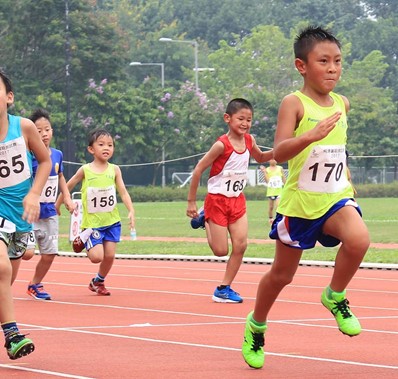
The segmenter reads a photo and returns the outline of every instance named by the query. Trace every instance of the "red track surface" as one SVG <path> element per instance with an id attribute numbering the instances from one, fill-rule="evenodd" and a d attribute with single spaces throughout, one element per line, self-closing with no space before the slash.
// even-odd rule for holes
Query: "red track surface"
<path id="1" fill-rule="evenodd" d="M 361 320 L 363 333 L 353 338 L 342 335 L 337 329 L 330 313 L 319 304 L 321 290 L 328 284 L 332 268 L 300 267 L 293 283 L 283 291 L 271 312 L 266 340 L 266 363 L 262 370 L 251 369 L 243 361 L 240 351 L 245 317 L 253 307 L 258 282 L 269 265 L 246 264 L 242 266 L 233 286 L 245 299 L 242 304 L 216 304 L 211 301 L 211 294 L 223 275 L 226 263 L 147 260 L 117 260 L 107 280 L 107 287 L 113 294 L 108 297 L 99 297 L 86 288 L 97 268 L 85 258 L 57 257 L 46 279 L 45 288 L 53 297 L 52 301 L 37 301 L 30 298 L 25 291 L 39 257 L 35 256 L 31 261 L 22 262 L 20 272 L 14 287 L 14 296 L 18 323 L 23 333 L 28 333 L 36 345 L 35 353 L 16 361 L 9 361 L 4 350 L 0 355 L 0 378 L 120 378 L 149 379 L 188 378 L 192 379 L 301 378 L 353 378 L 357 379 L 398 378 L 398 271 L 361 269 L 350 285 L 348 295 L 353 310 Z"/>

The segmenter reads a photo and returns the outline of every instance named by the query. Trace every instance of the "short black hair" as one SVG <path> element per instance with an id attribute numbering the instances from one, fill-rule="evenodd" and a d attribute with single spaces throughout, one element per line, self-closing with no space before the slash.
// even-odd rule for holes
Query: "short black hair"
<path id="1" fill-rule="evenodd" d="M 295 58 L 298 58 L 304 61 L 307 61 L 308 55 L 313 48 L 315 44 L 326 41 L 334 43 L 341 49 L 341 44 L 339 41 L 330 31 L 319 26 L 309 26 L 304 29 L 296 36 L 294 44 L 294 48 Z"/>
<path id="2" fill-rule="evenodd" d="M 29 118 L 29 119 L 35 123 L 38 119 L 43 118 L 47 119 L 50 123 L 51 125 L 51 122 L 50 115 L 48 111 L 42 108 L 37 108 L 37 109 L 33 111 Z"/>
<path id="3" fill-rule="evenodd" d="M 2 80 L 4 84 L 6 89 L 6 93 L 13 92 L 13 90 L 12 83 L 10 79 L 6 74 L 2 68 L 0 68 L 0 77 Z"/>
<path id="4" fill-rule="evenodd" d="M 92 146 L 96 140 L 97 141 L 101 136 L 108 136 L 112 138 L 113 140 L 113 137 L 110 132 L 105 129 L 97 129 L 90 131 L 88 137 L 88 146 Z"/>
<path id="5" fill-rule="evenodd" d="M 228 103 L 225 113 L 226 113 L 231 116 L 239 111 L 239 110 L 244 109 L 248 109 L 253 113 L 255 112 L 251 103 L 245 99 L 241 98 L 235 98 Z"/>

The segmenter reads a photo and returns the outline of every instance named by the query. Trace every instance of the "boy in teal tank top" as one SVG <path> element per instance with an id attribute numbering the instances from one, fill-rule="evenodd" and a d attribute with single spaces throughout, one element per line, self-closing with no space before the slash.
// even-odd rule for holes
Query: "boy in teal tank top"
<path id="1" fill-rule="evenodd" d="M 308 27 L 297 36 L 294 45 L 296 68 L 305 81 L 301 90 L 285 96 L 280 106 L 274 143 L 274 159 L 279 162 L 288 162 L 289 175 L 282 191 L 281 199 L 270 234 L 271 238 L 276 240 L 275 258 L 270 270 L 261 279 L 257 293 L 254 311 L 247 316 L 242 353 L 247 364 L 254 368 L 261 368 L 264 363 L 264 334 L 267 328 L 266 321 L 270 310 L 282 289 L 292 281 L 300 260 L 303 250 L 311 248 L 318 242 L 325 246 L 340 246 L 336 255 L 334 271 L 329 286 L 325 288 L 321 295 L 321 302 L 334 316 L 341 332 L 350 336 L 357 336 L 361 331 L 361 325 L 350 309 L 346 297 L 346 288 L 357 270 L 370 244 L 369 234 L 358 205 L 353 198 L 353 188 L 347 177 L 347 172 L 345 151 L 347 126 L 346 113 L 350 108 L 347 98 L 333 92 L 341 74 L 342 55 L 339 41 L 329 32 L 319 27 Z"/>
<path id="2" fill-rule="evenodd" d="M 135 228 L 134 208 L 129 194 L 124 183 L 120 168 L 116 165 L 109 163 L 114 153 L 114 140 L 110 133 L 102 128 L 90 132 L 88 150 L 93 156 L 93 161 L 80 167 L 76 173 L 66 184 L 70 192 L 78 183 L 82 182 L 81 190 L 83 211 L 82 226 L 84 230 L 81 236 L 85 236 L 84 242 L 87 254 L 92 263 L 100 263 L 97 275 L 89 282 L 89 289 L 99 295 L 105 296 L 110 295 L 104 284 L 105 279 L 112 267 L 116 251 L 116 244 L 120 241 L 121 233 L 121 220 L 117 206 L 116 190 L 117 191 L 128 211 L 129 224 L 131 228 Z M 57 200 L 56 206 L 58 210 L 62 202 L 62 194 Z"/>
<path id="3" fill-rule="evenodd" d="M 34 344 L 30 339 L 21 334 L 15 320 L 15 315 L 11 288 L 12 278 L 12 261 L 19 260 L 26 250 L 32 222 L 38 221 L 40 208 L 39 198 L 51 169 L 51 163 L 49 155 L 34 124 L 28 119 L 8 114 L 8 107 L 15 101 L 11 82 L 4 72 L 0 70 L 0 170 L 0 321 L 5 339 L 5 345 L 9 358 L 13 360 L 29 354 L 34 351 Z M 36 157 L 39 164 L 37 175 L 32 184 L 32 152 Z"/>

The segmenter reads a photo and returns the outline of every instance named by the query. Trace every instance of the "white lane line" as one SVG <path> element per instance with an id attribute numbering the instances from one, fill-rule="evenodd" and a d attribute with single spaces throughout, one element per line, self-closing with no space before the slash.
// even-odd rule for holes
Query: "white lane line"
<path id="1" fill-rule="evenodd" d="M 89 377 L 77 375 L 68 374 L 60 372 L 36 369 L 27 367 L 23 367 L 14 365 L 0 364 L 0 368 L 22 371 L 36 373 L 44 374 L 46 375 L 60 377 L 78 379 L 96 379 L 93 377 Z"/>

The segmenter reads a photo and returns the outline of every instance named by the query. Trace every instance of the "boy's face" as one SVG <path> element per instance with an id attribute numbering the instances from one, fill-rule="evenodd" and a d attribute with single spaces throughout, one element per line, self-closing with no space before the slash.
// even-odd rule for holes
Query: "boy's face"
<path id="1" fill-rule="evenodd" d="M 53 134 L 53 130 L 50 123 L 47 118 L 41 117 L 35 121 L 35 124 L 43 142 L 47 148 L 49 147 L 52 139 Z"/>
<path id="2" fill-rule="evenodd" d="M 300 73 L 305 79 L 305 84 L 309 86 L 317 92 L 324 94 L 331 92 L 335 87 L 341 75 L 342 67 L 342 58 L 341 51 L 335 43 L 327 41 L 323 41 L 315 44 L 312 50 L 308 53 L 307 62 L 305 62 L 300 59 L 295 59 L 296 67 Z"/>
<path id="3" fill-rule="evenodd" d="M 242 134 L 249 133 L 251 127 L 252 121 L 252 110 L 245 108 L 243 108 L 238 111 L 232 115 L 225 113 L 224 116 L 224 121 L 228 124 L 230 131 L 238 135 Z"/>
<path id="4" fill-rule="evenodd" d="M 109 136 L 103 135 L 98 138 L 92 145 L 88 147 L 88 151 L 94 156 L 94 159 L 96 159 L 100 161 L 107 161 L 113 156 L 114 150 L 114 145 L 113 138 Z"/>

